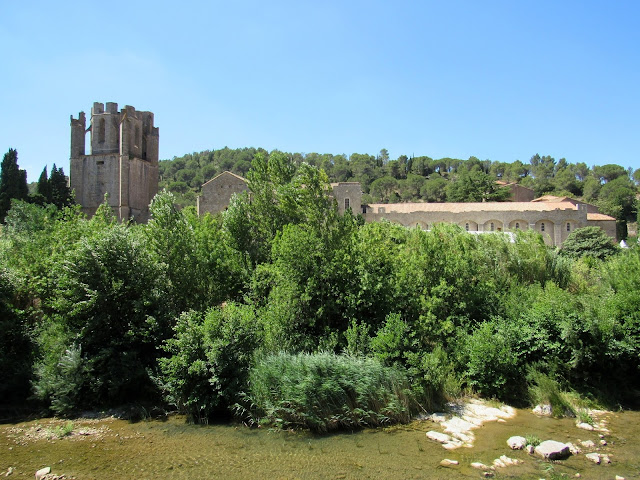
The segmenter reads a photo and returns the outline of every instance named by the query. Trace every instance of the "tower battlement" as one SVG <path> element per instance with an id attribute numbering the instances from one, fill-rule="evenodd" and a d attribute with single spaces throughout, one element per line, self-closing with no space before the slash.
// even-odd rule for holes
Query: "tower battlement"
<path id="1" fill-rule="evenodd" d="M 81 111 L 76 120 L 71 115 L 71 173 L 70 177 L 71 187 L 76 191 L 76 198 L 88 215 L 92 215 L 103 200 L 105 192 L 109 194 L 109 201 L 120 219 L 125 219 L 132 217 L 145 221 L 148 214 L 148 205 L 158 189 L 159 129 L 154 126 L 154 113 L 147 111 L 137 111 L 133 106 L 127 105 L 119 111 L 117 102 L 102 103 L 94 101 L 91 111 L 88 129 L 85 113 Z M 90 131 L 90 154 L 86 154 L 86 131 Z"/>

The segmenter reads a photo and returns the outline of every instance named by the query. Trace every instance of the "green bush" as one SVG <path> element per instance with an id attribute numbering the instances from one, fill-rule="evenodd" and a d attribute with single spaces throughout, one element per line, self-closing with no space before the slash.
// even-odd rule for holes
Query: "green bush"
<path id="1" fill-rule="evenodd" d="M 514 400 L 520 396 L 522 383 L 522 369 L 515 348 L 515 338 L 518 333 L 507 327 L 504 321 L 496 319 L 480 325 L 468 338 L 465 352 L 467 360 L 466 374 L 468 378 L 468 382 L 477 392 L 490 397 L 495 397 L 506 400 Z"/>
<path id="2" fill-rule="evenodd" d="M 228 415 L 230 406 L 238 400 L 238 393 L 246 388 L 247 375 L 252 364 L 253 354 L 260 336 L 254 310 L 248 306 L 231 303 L 222 308 L 213 308 L 205 315 L 192 311 L 185 313 L 178 319 L 173 337 L 165 342 L 163 348 L 170 356 L 159 359 L 160 370 L 159 381 L 165 393 L 166 400 L 187 414 L 190 420 L 197 423 L 206 423 L 217 414 Z"/>
<path id="3" fill-rule="evenodd" d="M 31 373 L 31 366 L 33 351 L 33 346 L 30 340 L 25 323 L 25 314 L 15 307 L 15 291 L 11 275 L 6 270 L 0 269 L 0 332 L 3 332 L 0 336 L 0 404 L 5 404 L 24 401 L 28 396 Z"/>
<path id="4" fill-rule="evenodd" d="M 249 390 L 244 400 L 245 409 L 239 407 L 252 421 L 284 428 L 293 427 L 308 428 L 317 432 L 325 432 L 342 428 L 355 428 L 363 426 L 378 426 L 410 420 L 410 404 L 409 385 L 406 375 L 395 368 L 385 367 L 373 358 L 342 356 L 329 353 L 305 354 L 280 354 L 267 356 L 258 361 L 250 373 Z"/>

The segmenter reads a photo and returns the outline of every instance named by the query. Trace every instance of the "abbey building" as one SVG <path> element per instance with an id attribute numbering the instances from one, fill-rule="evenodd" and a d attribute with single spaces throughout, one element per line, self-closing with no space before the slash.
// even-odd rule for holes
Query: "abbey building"
<path id="1" fill-rule="evenodd" d="M 117 103 L 106 102 L 106 110 L 104 104 L 95 102 L 91 110 L 88 128 L 85 113 L 80 111 L 77 119 L 71 118 L 70 186 L 75 192 L 76 200 L 82 207 L 83 212 L 89 216 L 93 215 L 107 194 L 109 203 L 118 219 L 145 222 L 149 215 L 149 206 L 158 189 L 159 130 L 154 125 L 154 114 L 146 111 L 137 111 L 133 106 L 126 106 L 119 112 Z M 85 140 L 86 132 L 90 132 L 90 154 L 85 152 Z"/>

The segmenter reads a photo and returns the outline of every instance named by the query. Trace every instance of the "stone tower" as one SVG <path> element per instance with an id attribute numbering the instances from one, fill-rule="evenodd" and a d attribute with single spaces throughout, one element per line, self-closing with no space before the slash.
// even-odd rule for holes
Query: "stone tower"
<path id="1" fill-rule="evenodd" d="M 119 112 L 117 103 L 107 102 L 105 111 L 103 103 L 95 102 L 91 110 L 90 127 L 86 129 L 86 120 L 84 111 L 79 113 L 78 119 L 71 118 L 70 186 L 75 192 L 76 200 L 88 216 L 92 216 L 107 194 L 109 203 L 120 220 L 132 219 L 138 222 L 147 222 L 149 215 L 149 205 L 158 190 L 159 129 L 154 126 L 154 115 L 150 112 L 137 111 L 131 106 L 126 106 Z M 85 150 L 85 132 L 90 129 L 91 154 L 86 155 Z"/>

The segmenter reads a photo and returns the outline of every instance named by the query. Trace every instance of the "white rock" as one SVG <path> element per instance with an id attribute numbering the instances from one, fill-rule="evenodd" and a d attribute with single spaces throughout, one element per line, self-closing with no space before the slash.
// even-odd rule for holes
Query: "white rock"
<path id="1" fill-rule="evenodd" d="M 443 448 L 450 450 L 456 449 L 464 445 L 462 441 L 455 439 L 450 440 L 450 441 L 443 444 Z"/>
<path id="2" fill-rule="evenodd" d="M 584 456 L 589 460 L 597 464 L 600 464 L 601 461 L 600 454 L 599 454 L 595 452 L 587 454 Z"/>
<path id="3" fill-rule="evenodd" d="M 525 447 L 527 451 L 530 455 L 534 454 L 535 451 L 535 447 L 532 445 L 528 445 Z"/>
<path id="4" fill-rule="evenodd" d="M 533 409 L 533 413 L 537 415 L 544 416 L 551 416 L 552 414 L 552 409 L 551 405 L 538 405 Z"/>
<path id="5" fill-rule="evenodd" d="M 493 466 L 497 468 L 503 468 L 507 466 L 502 460 L 498 458 L 493 461 Z"/>
<path id="6" fill-rule="evenodd" d="M 567 457 L 571 455 L 570 451 L 569 446 L 563 443 L 551 440 L 547 440 L 539 444 L 535 449 L 535 453 L 543 458 L 551 460 L 562 459 Z"/>
<path id="7" fill-rule="evenodd" d="M 439 432 L 434 431 L 430 431 L 426 433 L 426 435 L 429 439 L 443 444 L 451 441 L 452 439 L 449 435 Z"/>
<path id="8" fill-rule="evenodd" d="M 526 445 L 526 440 L 524 437 L 520 436 L 511 436 L 507 441 L 507 443 L 512 450 L 519 450 L 523 449 Z"/>
<path id="9" fill-rule="evenodd" d="M 590 424 L 582 422 L 583 423 L 578 423 L 576 424 L 577 428 L 583 429 L 588 431 L 592 431 L 594 430 L 594 426 Z"/>
<path id="10" fill-rule="evenodd" d="M 51 472 L 51 468 L 49 467 L 44 467 L 36 472 L 35 475 L 36 480 L 41 480 L 43 477 Z"/>
<path id="11" fill-rule="evenodd" d="M 603 446 L 606 446 L 607 445 L 607 441 L 603 439 L 601 439 L 599 443 Z"/>
<path id="12" fill-rule="evenodd" d="M 465 443 L 471 443 L 475 440 L 475 436 L 471 433 L 465 433 L 458 431 L 454 431 L 450 433 L 452 436 Z"/>
<path id="13" fill-rule="evenodd" d="M 445 413 L 434 413 L 428 418 L 431 420 L 436 423 L 441 423 L 445 421 L 447 417 Z"/>
<path id="14" fill-rule="evenodd" d="M 449 420 L 442 423 L 444 428 L 445 432 L 451 433 L 456 432 L 468 432 L 478 426 L 465 420 L 459 417 L 455 416 Z"/>
<path id="15" fill-rule="evenodd" d="M 486 470 L 490 468 L 486 465 L 480 462 L 473 462 L 475 463 L 471 463 L 471 467 L 474 468 L 484 470 Z"/>
<path id="16" fill-rule="evenodd" d="M 510 458 L 505 455 L 502 455 L 500 458 L 501 462 L 505 464 L 507 466 L 517 465 L 518 464 L 522 462 L 519 460 Z"/>
<path id="17" fill-rule="evenodd" d="M 626 480 L 625 477 L 624 477 L 617 475 L 615 476 L 615 480 Z"/>
<path id="18" fill-rule="evenodd" d="M 575 445 L 572 443 L 567 443 L 567 445 L 569 448 L 572 455 L 579 455 L 581 452 L 580 448 Z"/>
<path id="19" fill-rule="evenodd" d="M 611 461 L 608 455 L 604 454 L 606 455 L 601 455 L 601 462 L 605 464 L 611 464 Z"/>
<path id="20" fill-rule="evenodd" d="M 581 444 L 584 448 L 595 448 L 595 443 L 591 440 L 585 440 L 587 441 L 582 441 Z"/>
<path id="21" fill-rule="evenodd" d="M 458 461 L 449 459 L 443 459 L 440 463 L 441 466 L 447 466 L 458 465 L 459 463 Z"/>

